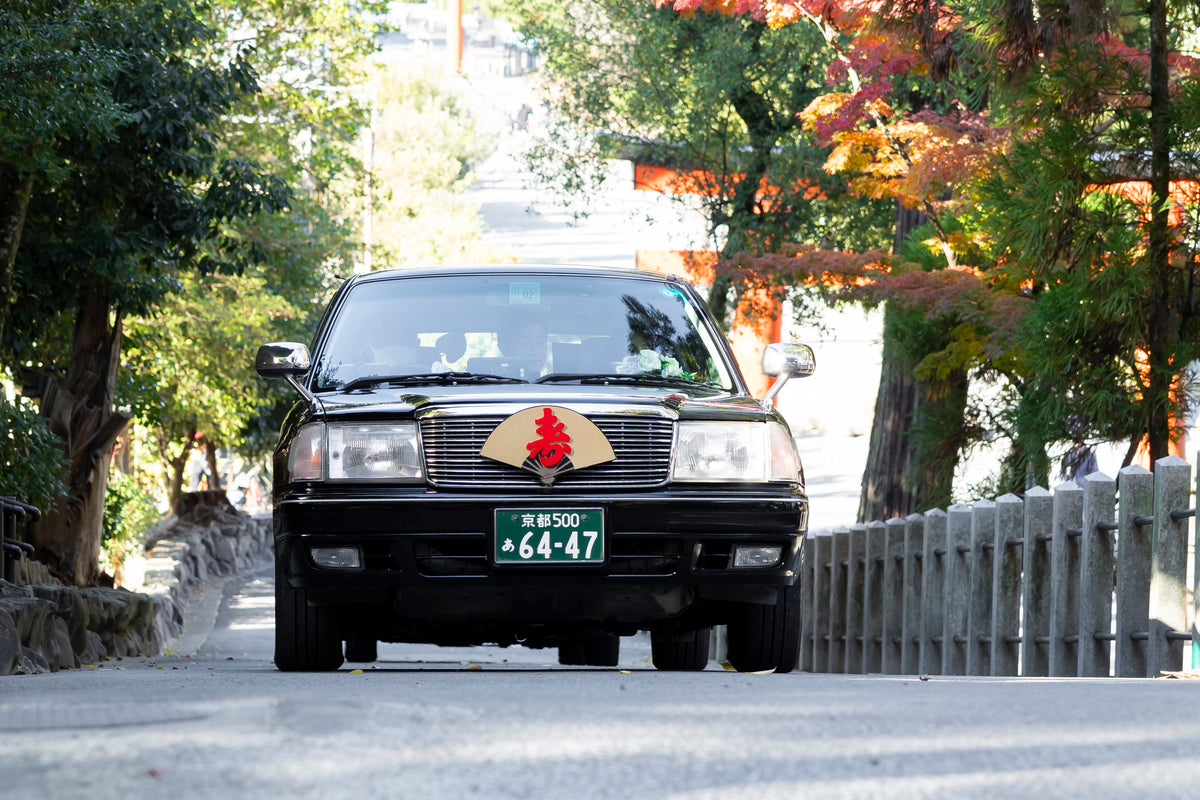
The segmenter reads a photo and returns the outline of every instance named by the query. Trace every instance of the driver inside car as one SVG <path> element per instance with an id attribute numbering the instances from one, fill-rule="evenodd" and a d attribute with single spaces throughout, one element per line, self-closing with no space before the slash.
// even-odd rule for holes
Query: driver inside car
<path id="1" fill-rule="evenodd" d="M 548 357 L 547 335 L 544 323 L 538 318 L 525 313 L 507 316 L 502 320 L 497 333 L 497 343 L 501 353 L 506 374 L 523 379 L 534 379 L 546 373 Z"/>

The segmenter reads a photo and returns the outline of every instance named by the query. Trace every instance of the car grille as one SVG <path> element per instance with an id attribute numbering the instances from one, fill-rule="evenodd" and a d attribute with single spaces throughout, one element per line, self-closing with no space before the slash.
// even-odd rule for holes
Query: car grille
<path id="1" fill-rule="evenodd" d="M 537 484 L 537 477 L 531 473 L 481 456 L 480 451 L 489 435 L 507 417 L 501 416 L 432 416 L 421 420 L 421 433 L 427 474 L 431 482 L 439 488 L 529 489 Z M 609 440 L 616 458 L 612 461 L 558 475 L 553 488 L 567 490 L 634 489 L 660 486 L 667 482 L 673 436 L 673 423 L 670 419 L 620 416 L 589 416 Z"/>

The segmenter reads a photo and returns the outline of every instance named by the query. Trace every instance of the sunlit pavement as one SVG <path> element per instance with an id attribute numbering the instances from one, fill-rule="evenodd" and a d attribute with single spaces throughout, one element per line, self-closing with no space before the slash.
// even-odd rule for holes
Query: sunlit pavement
<path id="1" fill-rule="evenodd" d="M 462 798 L 663 798 L 938 797 L 1191 798 L 1200 730 L 1200 681 L 1057 680 L 736 674 L 715 666 L 701 673 L 654 672 L 643 640 L 624 640 L 621 666 L 606 669 L 557 666 L 550 651 L 387 645 L 374 665 L 348 664 L 333 674 L 278 673 L 270 663 L 272 574 L 270 568 L 219 584 L 221 603 L 194 653 L 106 662 L 91 669 L 0 679 L 0 776 L 5 800 L 125 798 L 391 797 L 451 800 Z"/>

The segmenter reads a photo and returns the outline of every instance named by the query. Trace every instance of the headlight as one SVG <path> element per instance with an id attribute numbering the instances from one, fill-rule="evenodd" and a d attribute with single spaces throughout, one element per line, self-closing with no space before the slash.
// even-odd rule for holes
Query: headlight
<path id="1" fill-rule="evenodd" d="M 785 427 L 777 422 L 760 423 L 740 422 L 696 422 L 679 422 L 677 450 L 674 461 L 672 479 L 678 481 L 712 482 L 727 481 L 761 482 L 772 481 L 799 482 L 798 459 L 794 444 Z"/>
<path id="2" fill-rule="evenodd" d="M 315 423 L 304 427 L 293 440 L 289 456 L 289 467 L 292 480 L 373 481 L 422 481 L 423 475 L 415 422 L 401 423 Z"/>

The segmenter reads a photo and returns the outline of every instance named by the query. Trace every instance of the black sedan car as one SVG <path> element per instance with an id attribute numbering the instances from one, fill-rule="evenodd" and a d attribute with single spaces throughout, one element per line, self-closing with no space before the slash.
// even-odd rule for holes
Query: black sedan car
<path id="1" fill-rule="evenodd" d="M 675 278 L 634 271 L 576 267 L 491 265 L 380 271 L 348 279 L 333 298 L 309 348 L 297 343 L 267 343 L 257 354 L 259 375 L 287 379 L 301 397 L 285 421 L 274 461 L 274 536 L 276 559 L 276 665 L 283 670 L 327 670 L 350 661 L 373 661 L 380 641 L 556 647 L 561 664 L 616 665 L 621 637 L 648 629 L 657 669 L 704 669 L 712 625 L 727 625 L 727 658 L 737 670 L 787 672 L 797 664 L 800 608 L 799 561 L 809 514 L 803 474 L 787 423 L 768 400 L 751 397 L 728 347 L 693 287 Z M 775 376 L 809 375 L 815 366 L 812 351 L 805 345 L 775 344 L 764 355 L 764 371 Z"/>

